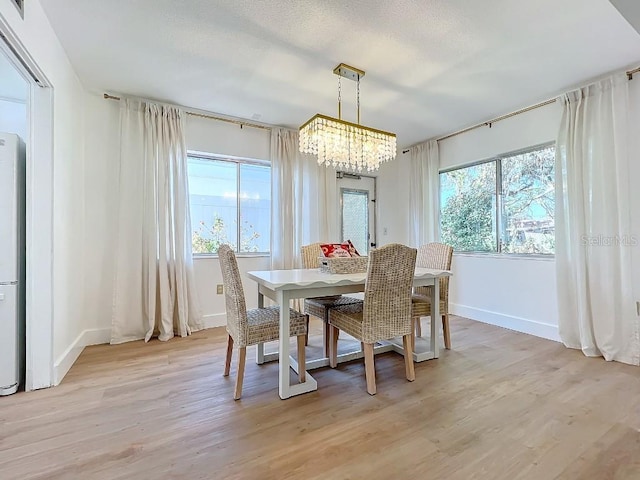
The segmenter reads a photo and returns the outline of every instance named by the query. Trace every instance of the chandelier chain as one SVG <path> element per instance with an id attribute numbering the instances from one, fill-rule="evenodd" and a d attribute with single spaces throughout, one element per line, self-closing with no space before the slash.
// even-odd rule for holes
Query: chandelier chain
<path id="1" fill-rule="evenodd" d="M 360 75 L 358 75 L 357 78 L 357 123 L 360 124 Z"/>
<path id="2" fill-rule="evenodd" d="M 342 77 L 338 76 L 338 118 L 341 119 L 341 78 Z"/>

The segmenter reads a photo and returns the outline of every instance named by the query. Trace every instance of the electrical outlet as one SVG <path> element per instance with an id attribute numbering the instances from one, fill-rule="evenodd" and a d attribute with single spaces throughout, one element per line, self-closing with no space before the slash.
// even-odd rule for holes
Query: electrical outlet
<path id="1" fill-rule="evenodd" d="M 388 234 L 388 230 L 387 227 L 384 227 L 383 230 L 383 235 L 387 236 L 386 235 Z"/>
<path id="2" fill-rule="evenodd" d="M 217 294 L 219 295 L 223 294 L 223 284 L 217 284 Z"/>

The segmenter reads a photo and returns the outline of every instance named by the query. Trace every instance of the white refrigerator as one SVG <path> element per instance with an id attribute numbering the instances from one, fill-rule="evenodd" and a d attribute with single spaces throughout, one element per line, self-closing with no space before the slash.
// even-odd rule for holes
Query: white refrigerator
<path id="1" fill-rule="evenodd" d="M 24 293 L 25 275 L 25 151 L 24 144 L 17 135 L 0 133 L 0 396 L 8 395 L 16 392 L 21 383 L 24 372 L 25 318 L 25 297 Z"/>

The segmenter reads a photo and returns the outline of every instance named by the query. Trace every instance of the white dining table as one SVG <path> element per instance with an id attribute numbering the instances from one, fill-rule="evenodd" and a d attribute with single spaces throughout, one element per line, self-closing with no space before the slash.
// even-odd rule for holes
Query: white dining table
<path id="1" fill-rule="evenodd" d="M 279 360 L 279 396 L 283 399 L 317 390 L 317 382 L 307 371 L 330 365 L 328 358 L 307 361 L 305 366 L 300 366 L 295 359 L 290 356 L 290 321 L 289 310 L 290 300 L 363 292 L 367 273 L 341 274 L 324 273 L 318 269 L 294 269 L 282 270 L 248 271 L 246 276 L 258 283 L 258 307 L 264 307 L 264 297 L 271 299 L 280 306 L 279 328 L 280 332 L 278 353 L 264 354 L 264 343 L 257 346 L 256 363 L 261 364 L 267 361 Z M 432 319 L 439 319 L 439 283 L 436 279 L 452 275 L 449 271 L 428 269 L 417 267 L 415 271 L 413 286 L 432 286 Z M 431 321 L 430 335 L 428 349 L 422 348 L 416 341 L 416 350 L 413 354 L 414 361 L 419 362 L 439 357 L 439 330 L 437 321 Z M 403 355 L 402 338 L 382 342 L 375 349 L 376 354 L 394 350 Z M 290 368 L 297 372 L 299 368 L 305 368 L 307 372 L 305 382 L 290 384 Z M 338 356 L 338 363 L 363 357 L 362 351 L 358 351 Z"/>

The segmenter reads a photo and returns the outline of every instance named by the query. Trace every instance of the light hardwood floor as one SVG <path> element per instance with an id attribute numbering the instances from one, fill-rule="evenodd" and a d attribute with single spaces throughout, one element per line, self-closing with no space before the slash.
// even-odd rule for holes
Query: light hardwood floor
<path id="1" fill-rule="evenodd" d="M 440 359 L 415 365 L 416 382 L 406 382 L 403 358 L 393 352 L 376 357 L 378 392 L 376 396 L 367 395 L 362 360 L 313 372 L 320 390 L 282 402 L 277 395 L 277 363 L 256 366 L 252 349 L 248 351 L 243 398 L 239 401 L 232 400 L 236 359 L 234 355 L 231 377 L 223 378 L 226 339 L 223 328 L 204 331 L 184 339 L 87 348 L 59 387 L 0 399 L 0 479 L 14 479 L 336 479 L 506 479 L 565 480 L 640 479 L 640 370 L 634 367 L 587 358 L 556 343 L 451 316 L 453 351 L 443 351 Z M 321 349 L 320 324 L 313 324 L 309 358 Z"/>

